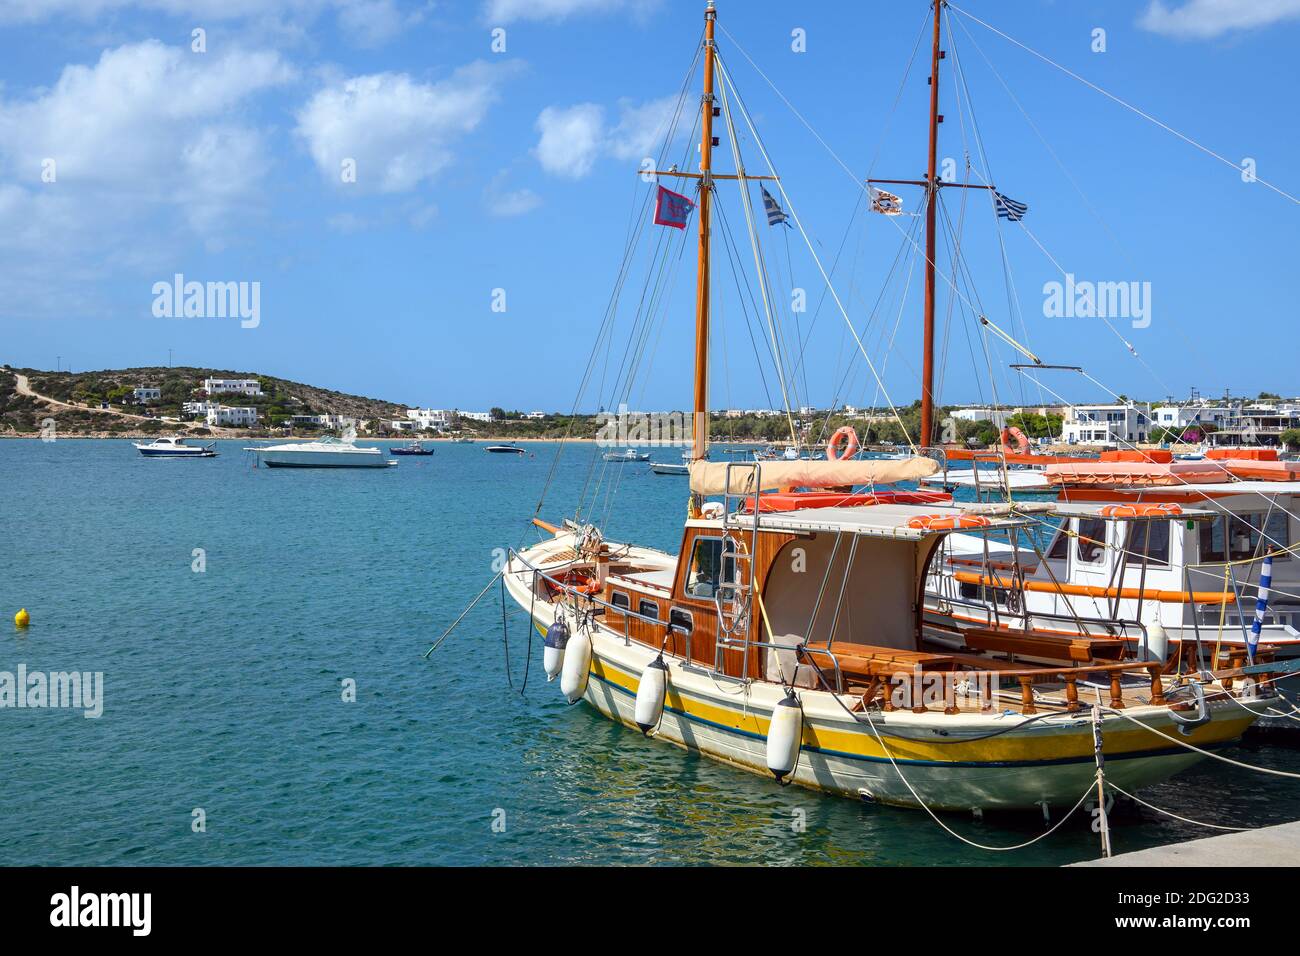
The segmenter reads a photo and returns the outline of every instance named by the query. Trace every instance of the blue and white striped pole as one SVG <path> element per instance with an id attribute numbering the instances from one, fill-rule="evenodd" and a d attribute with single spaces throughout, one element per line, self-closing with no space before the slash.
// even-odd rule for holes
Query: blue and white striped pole
<path id="1" fill-rule="evenodd" d="M 1254 619 L 1251 625 L 1248 641 L 1249 660 L 1254 661 L 1268 604 L 1271 585 L 1272 557 L 1263 558 L 1259 585 L 1257 591 L 1257 600 Z"/>

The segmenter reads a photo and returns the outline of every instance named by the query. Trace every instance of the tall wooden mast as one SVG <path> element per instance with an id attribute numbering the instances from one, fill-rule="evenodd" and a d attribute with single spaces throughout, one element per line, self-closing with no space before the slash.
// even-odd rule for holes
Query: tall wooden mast
<path id="1" fill-rule="evenodd" d="M 693 414 L 693 440 L 692 461 L 707 457 L 708 433 L 708 369 L 710 286 L 710 220 L 712 185 L 711 162 L 713 144 L 714 92 L 714 37 L 716 14 L 713 0 L 708 0 L 705 16 L 703 71 L 703 94 L 701 100 L 700 186 L 699 197 L 699 240 L 697 284 L 695 340 L 695 368 Z"/>
<path id="2" fill-rule="evenodd" d="M 934 441 L 933 419 L 934 377 L 934 316 L 935 300 L 936 212 L 939 190 L 937 171 L 937 147 L 938 125 L 941 119 L 938 113 L 940 42 L 942 0 L 933 0 L 932 58 L 931 62 L 928 166 L 926 180 L 926 252 L 924 298 L 924 334 L 920 432 L 918 445 L 925 448 Z"/>

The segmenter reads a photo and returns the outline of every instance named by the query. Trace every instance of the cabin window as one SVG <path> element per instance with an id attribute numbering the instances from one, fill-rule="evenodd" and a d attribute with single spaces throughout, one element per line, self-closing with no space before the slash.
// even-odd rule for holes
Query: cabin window
<path id="1" fill-rule="evenodd" d="M 671 608 L 669 614 L 669 628 L 677 633 L 690 634 L 693 630 L 693 618 L 690 612 L 679 608 Z"/>
<path id="2" fill-rule="evenodd" d="M 641 599 L 638 606 L 638 611 L 641 616 L 657 620 L 659 619 L 659 604 L 653 600 Z"/>
<path id="3" fill-rule="evenodd" d="M 1079 563 L 1089 565 L 1100 565 L 1104 563 L 1105 557 L 1106 522 L 1099 518 L 1086 517 L 1078 519 L 1078 537 L 1076 541 L 1076 559 Z"/>
<path id="4" fill-rule="evenodd" d="M 627 594 L 619 591 L 613 591 L 611 597 L 611 604 L 616 608 L 627 611 L 630 607 L 630 601 Z"/>
<path id="5" fill-rule="evenodd" d="M 1206 562 L 1219 562 L 1227 560 L 1245 560 L 1290 546 L 1288 516 L 1285 511 L 1275 511 L 1269 516 L 1262 513 L 1222 516 L 1200 526 L 1200 559 Z M 1287 555 L 1275 555 L 1275 561 Z M 1227 539 L 1225 543 L 1225 527 L 1227 531 Z"/>
<path id="6" fill-rule="evenodd" d="M 1067 560 L 1069 545 L 1068 518 L 1060 527 L 1046 554 L 1047 559 L 1063 561 Z"/>
<path id="7" fill-rule="evenodd" d="M 1128 566 L 1140 567 L 1144 556 L 1149 565 L 1169 566 L 1170 560 L 1171 521 L 1134 521 L 1129 524 L 1126 547 Z"/>
<path id="8" fill-rule="evenodd" d="M 686 594 L 691 597 L 707 599 L 713 599 L 721 583 L 735 581 L 735 569 L 734 544 L 728 539 L 724 546 L 724 539 L 716 537 L 698 537 L 695 542 L 686 584 Z"/>

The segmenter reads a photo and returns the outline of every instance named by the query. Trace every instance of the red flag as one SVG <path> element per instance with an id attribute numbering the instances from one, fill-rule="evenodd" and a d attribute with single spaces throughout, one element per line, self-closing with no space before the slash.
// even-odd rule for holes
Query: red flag
<path id="1" fill-rule="evenodd" d="M 658 189 L 654 220 L 655 224 L 668 226 L 685 230 L 690 214 L 695 208 L 694 204 L 688 197 L 671 191 L 660 185 Z"/>

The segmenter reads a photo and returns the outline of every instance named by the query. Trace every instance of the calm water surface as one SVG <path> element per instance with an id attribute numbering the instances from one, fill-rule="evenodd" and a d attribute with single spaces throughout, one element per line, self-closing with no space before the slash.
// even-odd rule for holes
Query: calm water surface
<path id="1" fill-rule="evenodd" d="M 193 461 L 145 461 L 125 440 L 0 441 L 0 669 L 103 671 L 105 711 L 97 721 L 68 710 L 0 710 L 6 767 L 0 777 L 0 864 L 853 864 L 1056 864 L 1095 857 L 1099 842 L 1082 816 L 1036 847 L 1008 854 L 985 854 L 952 840 L 922 812 L 881 808 L 776 785 L 616 727 L 585 706 L 567 707 L 542 674 L 537 641 L 524 695 L 507 685 L 499 598 L 494 593 L 428 661 L 422 653 L 492 576 L 493 550 L 536 539 L 527 527 L 557 446 L 534 445 L 530 456 L 489 456 L 480 445 L 439 444 L 435 455 L 381 471 L 256 469 L 238 441 L 218 442 L 219 458 Z M 1206 764 L 1143 796 L 1187 816 L 1224 824 L 1257 825 L 1300 818 L 1300 787 L 1287 781 Z M 685 509 L 685 482 L 630 465 L 619 485 L 606 535 L 675 550 Z M 1124 851 L 1208 834 L 1197 828 L 1129 807 L 1114 818 L 1116 848 Z M 556 519 L 572 508 L 588 474 L 593 448 L 569 446 L 560 461 L 544 516 Z M 982 844 L 1016 844 L 1043 829 L 1036 815 L 984 820 L 953 816 L 948 823 Z M 1300 770 L 1300 750 L 1242 747 L 1228 753 L 1252 763 Z M 526 615 L 509 608 L 512 680 L 518 689 L 525 677 Z M 34 621 L 24 633 L 8 622 L 22 605 Z M 357 701 L 342 702 L 346 678 L 356 681 Z M 206 833 L 191 829 L 196 807 L 206 814 Z M 206 572 L 190 570 L 198 548 L 206 553 Z M 492 832 L 496 812 L 505 813 L 505 833 Z"/>

